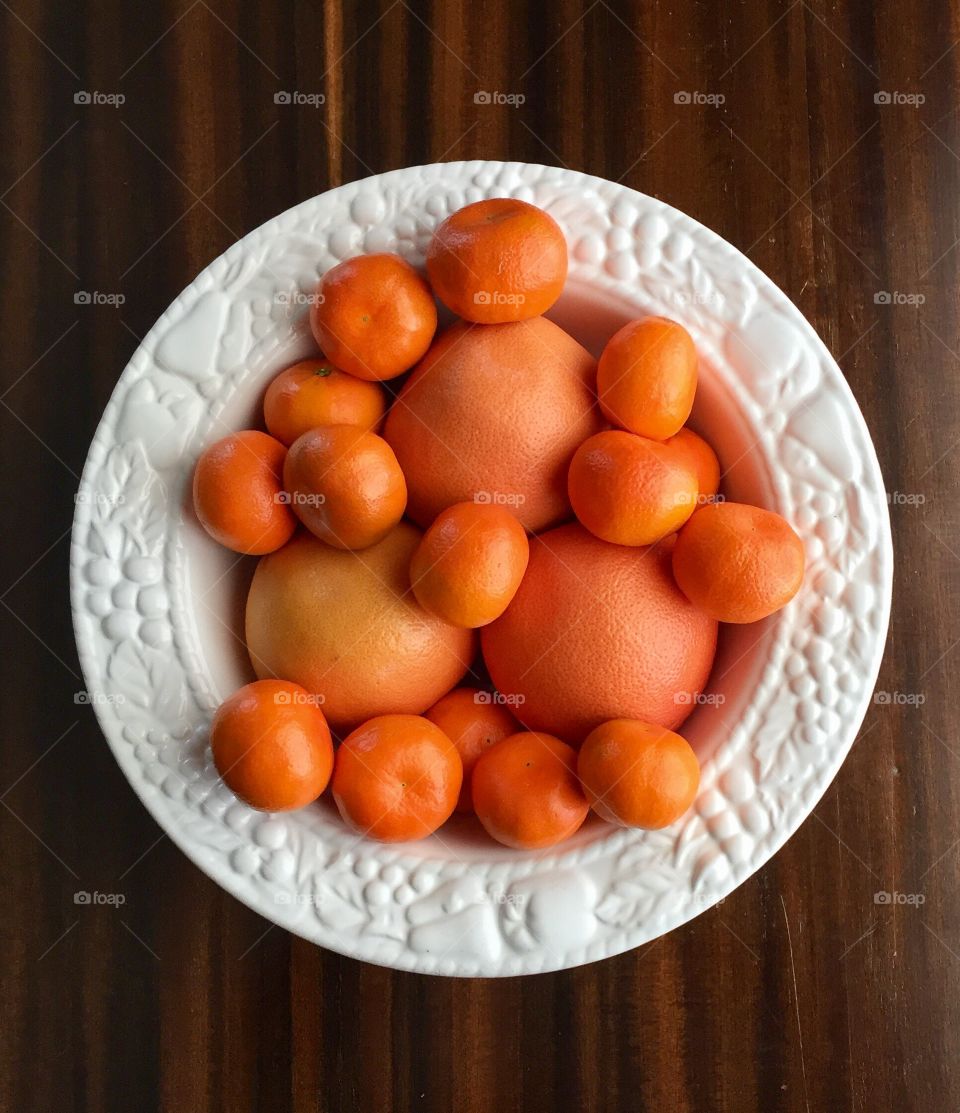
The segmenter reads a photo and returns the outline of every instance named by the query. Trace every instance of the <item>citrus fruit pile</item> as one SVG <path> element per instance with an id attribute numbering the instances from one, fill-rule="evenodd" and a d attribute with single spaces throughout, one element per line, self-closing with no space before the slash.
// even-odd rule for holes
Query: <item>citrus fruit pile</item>
<path id="1" fill-rule="evenodd" d="M 704 691 L 713 664 L 719 623 L 754 623 L 785 605 L 798 591 L 804 571 L 803 542 L 784 519 L 768 510 L 723 500 L 719 459 L 687 424 L 697 387 L 698 357 L 692 338 L 680 324 L 658 316 L 629 322 L 610 339 L 597 362 L 572 336 L 544 317 L 561 293 L 568 269 L 565 237 L 549 214 L 519 199 L 494 199 L 465 206 L 439 225 L 427 252 L 426 279 L 399 256 L 383 253 L 352 258 L 325 273 L 311 302 L 310 326 L 322 355 L 290 366 L 271 382 L 262 401 L 265 430 L 241 430 L 206 448 L 196 466 L 193 489 L 195 514 L 211 537 L 234 552 L 259 557 L 246 604 L 246 642 L 256 679 L 232 695 L 214 715 L 210 741 L 217 770 L 234 793 L 253 807 L 277 812 L 309 805 L 328 790 L 348 827 L 373 839 L 400 841 L 426 837 L 457 812 L 472 814 L 495 841 L 519 849 L 549 848 L 576 833 L 591 810 L 609 823 L 653 829 L 673 824 L 691 806 L 701 778 L 698 757 L 677 730 Z M 438 334 L 437 299 L 460 318 Z"/>

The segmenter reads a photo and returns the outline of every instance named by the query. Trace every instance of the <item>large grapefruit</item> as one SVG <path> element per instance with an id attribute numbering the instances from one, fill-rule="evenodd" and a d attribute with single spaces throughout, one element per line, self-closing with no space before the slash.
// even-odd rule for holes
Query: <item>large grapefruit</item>
<path id="1" fill-rule="evenodd" d="M 672 538 L 646 548 L 630 548 L 603 542 L 575 523 L 547 532 L 531 541 L 529 567 L 517 593 L 504 615 L 482 631 L 483 655 L 493 681 L 501 693 L 516 698 L 515 714 L 528 730 L 551 732 L 577 744 L 597 725 L 613 718 L 631 718 L 675 729 L 691 711 L 708 678 L 716 649 L 717 623 L 692 606 L 675 584 L 671 570 Z"/>
<path id="2" fill-rule="evenodd" d="M 275 677 L 295 682 L 323 699 L 322 710 L 330 723 L 339 731 L 381 714 L 419 714 L 431 706 L 460 680 L 474 656 L 474 632 L 456 628 L 422 610 L 409 588 L 408 567 L 421 535 L 417 528 L 403 521 L 384 539 L 359 553 L 336 549 L 303 532 L 258 565 L 249 592 L 246 611 L 246 641 L 255 672 L 259 678 Z"/>
<path id="3" fill-rule="evenodd" d="M 529 320 L 494 325 L 455 324 L 438 339 L 410 377 L 389 412 L 384 435 L 397 456 L 409 487 L 408 515 L 425 527 L 450 504 L 472 500 L 500 503 L 511 509 L 526 528 L 535 532 L 561 520 L 570 513 L 566 487 L 567 468 L 578 444 L 603 426 L 594 398 L 595 361 L 579 343 L 548 319 L 536 317 Z"/>

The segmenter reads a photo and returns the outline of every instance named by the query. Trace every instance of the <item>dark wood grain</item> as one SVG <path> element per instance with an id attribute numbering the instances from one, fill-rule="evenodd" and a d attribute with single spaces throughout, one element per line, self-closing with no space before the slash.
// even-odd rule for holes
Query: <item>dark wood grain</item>
<path id="1" fill-rule="evenodd" d="M 960 787 L 954 676 L 958 663 L 960 368 L 958 309 L 960 158 L 958 8 L 944 1 L 660 2 L 241 3 L 237 0 L 136 4 L 9 0 L 0 6 L 0 195 L 3 528 L 0 831 L 6 897 L 0 923 L 0 1109 L 12 1111 L 230 1111 L 518 1110 L 945 1111 L 960 1108 Z M 630 184 L 687 211 L 742 249 L 796 301 L 836 355 L 870 425 L 890 490 L 923 498 L 892 506 L 897 567 L 894 619 L 878 689 L 920 695 L 923 703 L 873 705 L 843 771 L 790 844 L 720 906 L 645 948 L 583 969 L 519 980 L 456 982 L 390 972 L 324 952 L 265 923 L 203 876 L 160 833 L 119 772 L 89 710 L 73 703 L 81 684 L 67 602 L 68 530 L 85 449 L 121 369 L 152 322 L 196 273 L 240 235 L 308 196 L 369 173 L 433 160 L 487 157 L 563 164 Z M 77 889 L 122 893 L 123 907 L 77 908 Z M 275 106 L 277 90 L 324 93 L 324 108 Z M 75 306 L 76 290 L 123 293 L 122 308 Z M 124 94 L 122 107 L 75 105 L 78 89 Z M 520 108 L 475 105 L 481 89 L 523 94 Z M 922 894 L 921 905 L 877 906 L 878 889 Z M 923 94 L 923 105 L 875 104 L 877 90 Z M 723 95 L 720 107 L 675 104 L 681 90 Z M 922 304 L 876 305 L 882 290 L 923 296 Z"/>

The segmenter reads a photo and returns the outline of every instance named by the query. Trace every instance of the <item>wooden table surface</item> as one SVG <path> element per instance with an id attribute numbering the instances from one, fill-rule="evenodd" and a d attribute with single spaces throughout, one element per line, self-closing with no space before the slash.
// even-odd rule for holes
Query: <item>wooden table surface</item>
<path id="1" fill-rule="evenodd" d="M 0 822 L 5 898 L 0 924 L 0 1109 L 13 1113 L 91 1111 L 511 1111 L 515 1110 L 950 1111 L 960 1109 L 960 758 L 956 706 L 958 563 L 960 128 L 957 112 L 960 8 L 943 1 L 806 0 L 523 2 L 240 3 L 236 0 L 171 0 L 140 4 L 0 0 L 3 141 L 0 145 L 3 519 Z M 691 214 L 748 254 L 799 306 L 837 357 L 871 428 L 890 492 L 897 564 L 893 622 L 878 687 L 890 700 L 872 705 L 851 755 L 813 814 L 779 854 L 720 906 L 640 950 L 570 972 L 498 981 L 454 981 L 392 972 L 327 953 L 270 925 L 219 889 L 163 837 L 118 770 L 89 709 L 74 703 L 81 682 L 69 617 L 67 559 L 74 495 L 90 438 L 121 370 L 154 320 L 196 273 L 241 235 L 303 199 L 349 180 L 413 163 L 487 157 L 560 164 L 630 184 Z M 123 906 L 77 907 L 77 890 L 122 893 Z M 323 107 L 274 103 L 277 91 L 325 95 Z M 123 294 L 123 304 L 77 305 L 79 290 Z M 515 94 L 522 104 L 476 104 L 476 92 Z M 876 904 L 878 890 L 910 895 L 908 903 Z"/>

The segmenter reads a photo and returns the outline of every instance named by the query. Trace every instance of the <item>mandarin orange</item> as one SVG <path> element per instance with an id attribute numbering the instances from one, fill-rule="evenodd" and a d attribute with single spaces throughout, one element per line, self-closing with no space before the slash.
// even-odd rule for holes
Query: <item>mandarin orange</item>
<path id="1" fill-rule="evenodd" d="M 697 384 L 697 353 L 691 336 L 681 324 L 662 317 L 651 317 L 628 323 L 611 338 L 601 354 L 597 371 L 597 389 L 601 409 L 611 422 L 631 432 L 657 440 L 664 440 L 676 434 L 690 415 Z"/>
<path id="2" fill-rule="evenodd" d="M 461 787 L 463 772 L 460 757 L 452 742 L 437 726 L 421 716 L 393 714 L 375 717 L 354 730 L 338 748 L 332 783 L 333 796 L 342 817 L 354 831 L 378 840 L 392 842 L 421 839 L 432 833 L 448 819 L 454 810 Z"/>
<path id="3" fill-rule="evenodd" d="M 622 826 L 658 829 L 673 823 L 687 811 L 696 796 L 700 778 L 699 761 L 689 744 L 682 736 L 656 725 L 628 719 L 616 719 L 597 726 L 586 738 L 579 752 L 577 770 L 591 808 L 603 819 Z"/>
<path id="4" fill-rule="evenodd" d="M 565 840 L 579 829 L 588 814 L 589 806 L 576 774 L 576 750 L 546 733 L 522 732 L 507 737 L 483 753 L 473 767 L 472 798 L 476 814 L 489 834 L 502 844 L 518 849 L 544 849 Z"/>
<path id="5" fill-rule="evenodd" d="M 333 746 L 326 720 L 316 700 L 301 686 L 286 681 L 265 679 L 245 685 L 220 705 L 211 723 L 210 742 L 217 771 L 230 789 L 252 807 L 270 811 L 281 811 L 302 807 L 316 799 L 326 788 L 333 766 Z"/>
<path id="6" fill-rule="evenodd" d="M 281 476 L 287 449 L 278 440 L 261 431 L 247 430 L 231 434 L 209 446 L 200 456 L 193 475 L 193 505 L 200 523 L 210 536 L 232 551 L 249 555 L 261 555 L 278 549 L 290 539 L 297 521 L 284 501 Z"/>
<path id="7" fill-rule="evenodd" d="M 673 571 L 678 584 L 691 603 L 715 620 L 732 623 L 751 623 L 766 617 L 787 604 L 799 590 L 804 575 L 805 555 L 803 541 L 780 514 L 751 505 L 722 501 L 699 508 L 679 533 L 673 555 Z"/>
<path id="8" fill-rule="evenodd" d="M 489 324 L 531 319 L 544 313 L 560 298 L 568 268 L 567 245 L 557 221 L 542 209 L 517 198 L 496 198 L 475 202 L 456 211 L 439 225 L 429 246 L 426 261 L 428 276 L 438 298 L 459 316 L 468 321 Z"/>

